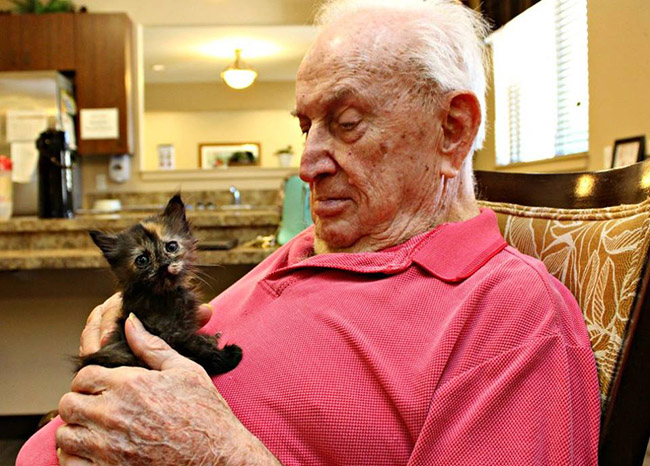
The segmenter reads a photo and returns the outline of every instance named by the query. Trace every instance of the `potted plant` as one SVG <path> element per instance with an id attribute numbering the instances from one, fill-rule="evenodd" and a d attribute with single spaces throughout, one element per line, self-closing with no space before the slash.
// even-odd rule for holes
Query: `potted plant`
<path id="1" fill-rule="evenodd" d="M 291 145 L 289 145 L 285 148 L 277 150 L 274 155 L 278 157 L 279 161 L 279 165 L 282 167 L 290 167 L 291 163 L 294 153 Z"/>
<path id="2" fill-rule="evenodd" d="M 15 12 L 20 14 L 27 13 L 34 13 L 38 14 L 47 13 L 74 12 L 75 10 L 75 6 L 71 0 L 49 0 L 49 2 L 38 0 L 10 0 L 13 5 L 15 5 Z"/>

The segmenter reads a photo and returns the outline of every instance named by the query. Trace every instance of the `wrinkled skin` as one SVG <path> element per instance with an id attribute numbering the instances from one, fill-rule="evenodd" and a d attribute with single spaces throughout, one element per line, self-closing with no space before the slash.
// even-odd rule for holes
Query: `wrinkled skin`
<path id="1" fill-rule="evenodd" d="M 315 225 L 315 253 L 376 251 L 396 245 L 445 221 L 460 221 L 479 214 L 475 203 L 455 210 L 454 218 L 442 218 L 440 210 L 442 176 L 453 179 L 469 151 L 480 122 L 480 110 L 475 96 L 468 92 L 455 92 L 440 96 L 436 108 L 425 108 L 416 91 L 421 84 L 398 58 L 412 45 L 407 38 L 394 38 L 389 47 L 377 46 L 376 37 L 386 33 L 385 18 L 377 13 L 361 25 L 353 22 L 326 29 L 304 59 L 299 70 L 296 85 L 296 114 L 306 138 L 300 169 L 301 178 L 310 184 L 310 203 Z"/>
<path id="2" fill-rule="evenodd" d="M 372 43 L 386 31 L 381 29 L 382 18 L 363 18 L 355 24 L 339 25 L 323 32 L 301 66 L 296 86 L 297 114 L 306 139 L 300 174 L 310 184 L 312 213 L 315 221 L 315 252 L 355 251 L 375 251 L 394 246 L 444 221 L 460 221 L 479 214 L 474 201 L 457 207 L 453 216 L 440 217 L 439 200 L 445 187 L 440 178 L 454 179 L 471 146 L 481 120 L 476 96 L 460 91 L 442 95 L 435 109 L 423 110 L 421 102 L 405 91 L 414 85 L 412 73 L 402 73 L 373 61 L 411 45 L 390 34 L 378 51 Z M 90 366 L 82 369 L 73 380 L 72 391 L 61 399 L 59 409 L 65 424 L 57 431 L 60 462 L 66 466 L 96 464 L 167 465 L 221 464 L 236 465 L 279 464 L 269 451 L 238 421 L 201 367 L 177 354 L 161 340 L 148 334 L 135 319 L 126 322 L 127 341 L 135 353 L 149 364 L 152 370 L 129 367 L 110 369 Z M 80 353 L 85 354 L 98 350 L 105 335 L 113 328 L 120 297 L 114 297 L 93 311 L 83 332 Z M 367 51 L 363 63 L 357 69 L 346 66 Z"/>
<path id="3" fill-rule="evenodd" d="M 72 381 L 71 392 L 63 396 L 59 403 L 59 414 L 67 424 L 58 429 L 56 435 L 59 459 L 62 465 L 131 465 L 278 464 L 276 459 L 234 416 L 206 373 L 199 365 L 181 356 L 160 339 L 148 333 L 134 316 L 125 325 L 127 339 L 134 352 L 145 360 L 152 370 L 132 367 L 109 369 L 97 366 L 89 366 L 82 369 Z"/>

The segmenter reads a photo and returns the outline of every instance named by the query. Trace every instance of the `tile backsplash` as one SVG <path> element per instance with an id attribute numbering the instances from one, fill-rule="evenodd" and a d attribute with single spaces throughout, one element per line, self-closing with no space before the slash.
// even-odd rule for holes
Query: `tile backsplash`
<path id="1" fill-rule="evenodd" d="M 92 208 L 96 200 L 103 199 L 119 199 L 123 207 L 146 206 L 164 206 L 172 195 L 177 191 L 170 191 L 168 192 L 124 192 L 102 193 L 89 193 L 84 196 L 84 208 Z M 206 204 L 210 202 L 216 206 L 224 205 L 232 203 L 232 195 L 229 191 L 223 190 L 218 191 L 181 191 L 183 201 L 188 205 L 194 205 L 198 203 Z M 278 190 L 241 190 L 241 203 L 257 206 L 280 206 L 280 196 Z"/>

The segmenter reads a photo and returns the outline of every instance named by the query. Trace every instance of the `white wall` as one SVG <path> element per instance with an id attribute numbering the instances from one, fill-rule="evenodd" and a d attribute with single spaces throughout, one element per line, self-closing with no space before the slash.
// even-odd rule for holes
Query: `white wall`
<path id="1" fill-rule="evenodd" d="M 650 138 L 650 93 L 648 83 L 650 72 L 650 8 L 645 0 L 588 0 L 589 89 L 589 153 L 586 160 L 575 159 L 565 162 L 555 162 L 514 167 L 518 171 L 565 171 L 569 166 L 573 169 L 599 170 L 608 167 L 603 153 L 607 146 L 612 146 L 616 139 L 645 134 Z M 484 148 L 475 155 L 475 168 L 485 170 L 495 170 L 495 155 L 493 130 L 494 118 L 494 96 L 491 90 L 488 94 L 488 132 Z"/>
<path id="2" fill-rule="evenodd" d="M 176 169 L 198 169 L 198 146 L 203 143 L 245 143 L 252 142 L 261 144 L 261 167 L 279 167 L 278 157 L 274 156 L 274 152 L 288 145 L 292 146 L 297 155 L 293 157 L 293 165 L 297 167 L 304 143 L 299 126 L 295 120 L 287 111 L 277 110 L 255 111 L 180 112 L 146 112 L 144 119 L 145 157 L 145 170 L 158 170 L 157 145 L 162 144 L 174 144 L 176 159 Z"/>

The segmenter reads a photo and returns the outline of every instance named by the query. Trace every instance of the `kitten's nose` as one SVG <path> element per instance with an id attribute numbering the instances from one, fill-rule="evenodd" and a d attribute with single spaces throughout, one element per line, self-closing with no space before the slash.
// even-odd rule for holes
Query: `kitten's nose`
<path id="1" fill-rule="evenodd" d="M 172 275 L 177 275 L 181 272 L 182 268 L 182 263 L 180 262 L 173 262 L 175 263 L 168 264 L 167 267 L 167 272 Z"/>

